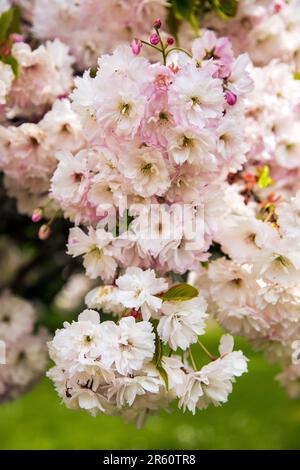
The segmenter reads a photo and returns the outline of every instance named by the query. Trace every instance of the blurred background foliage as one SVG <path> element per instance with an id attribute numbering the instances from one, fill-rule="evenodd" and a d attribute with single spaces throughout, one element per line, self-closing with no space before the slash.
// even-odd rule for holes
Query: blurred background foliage
<path id="1" fill-rule="evenodd" d="M 212 11 L 217 13 L 221 18 L 226 19 L 233 17 L 236 15 L 238 7 L 238 0 L 170 0 L 169 2 L 171 5 L 169 22 L 173 26 L 172 31 L 176 25 L 174 19 L 181 21 L 181 20 L 189 22 L 196 32 L 198 32 L 199 24 L 199 20 L 207 13 Z"/>
<path id="2" fill-rule="evenodd" d="M 252 353 L 245 340 L 237 339 L 237 347 L 242 348 L 249 359 L 249 373 L 238 379 L 228 403 L 218 408 L 212 407 L 193 416 L 189 413 L 184 414 L 175 410 L 171 413 L 162 412 L 156 416 L 151 417 L 143 430 L 137 430 L 134 425 L 125 423 L 118 417 L 101 416 L 93 418 L 83 412 L 72 412 L 61 405 L 50 381 L 46 378 L 29 394 L 12 403 L 0 406 L 0 449 L 182 449 L 300 449 L 300 401 L 290 400 L 274 379 L 278 369 L 269 364 L 261 354 Z M 213 328 L 206 343 L 212 351 L 216 350 L 221 330 Z"/>

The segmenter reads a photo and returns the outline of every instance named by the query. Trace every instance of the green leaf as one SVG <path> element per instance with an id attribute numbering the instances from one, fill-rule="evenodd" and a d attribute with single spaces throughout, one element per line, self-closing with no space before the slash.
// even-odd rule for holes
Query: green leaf
<path id="1" fill-rule="evenodd" d="M 16 6 L 17 7 L 12 8 L 13 12 L 13 17 L 10 26 L 9 30 L 9 34 L 16 33 L 21 33 L 21 15 L 20 8 Z"/>
<path id="2" fill-rule="evenodd" d="M 294 75 L 294 79 L 296 80 L 300 80 L 300 72 L 295 72 Z"/>
<path id="3" fill-rule="evenodd" d="M 8 39 L 9 35 L 13 33 L 19 33 L 20 31 L 20 13 L 19 8 L 15 7 L 14 7 L 2 13 L 0 17 L 0 41 L 4 41 Z"/>
<path id="4" fill-rule="evenodd" d="M 259 175 L 258 184 L 260 188 L 264 189 L 273 184 L 273 180 L 270 178 L 269 169 L 268 165 L 266 165 L 260 170 L 259 171 Z"/>
<path id="5" fill-rule="evenodd" d="M 18 77 L 19 71 L 19 64 L 15 57 L 11 56 L 5 56 L 1 58 L 1 60 L 2 62 L 7 64 L 11 66 L 12 69 L 15 76 L 16 77 Z"/>
<path id="6" fill-rule="evenodd" d="M 6 40 L 9 34 L 8 32 L 12 22 L 14 13 L 13 14 L 13 9 L 12 9 L 5 11 L 0 17 L 0 41 L 2 41 Z"/>
<path id="7" fill-rule="evenodd" d="M 167 301 L 187 301 L 192 299 L 198 296 L 199 292 L 196 288 L 188 284 L 184 283 L 171 287 L 161 298 L 164 302 Z"/>

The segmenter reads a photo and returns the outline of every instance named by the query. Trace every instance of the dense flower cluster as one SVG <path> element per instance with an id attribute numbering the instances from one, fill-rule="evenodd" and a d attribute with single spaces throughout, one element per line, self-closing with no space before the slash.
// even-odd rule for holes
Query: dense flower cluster
<path id="1" fill-rule="evenodd" d="M 92 79 L 88 72 L 76 80 L 76 87 L 73 93 L 73 108 L 80 117 L 89 145 L 74 156 L 69 152 L 60 152 L 58 165 L 52 180 L 52 194 L 66 215 L 77 224 L 89 225 L 87 232 L 78 227 L 71 229 L 68 250 L 73 256 L 84 255 L 84 264 L 88 275 L 93 278 L 100 276 L 105 281 L 112 281 L 118 265 L 124 267 L 131 265 L 156 268 L 162 272 L 172 271 L 184 273 L 207 259 L 207 252 L 214 234 L 216 214 L 223 211 L 222 198 L 227 172 L 239 170 L 245 161 L 245 147 L 243 143 L 243 129 L 236 130 L 236 121 L 243 122 L 243 96 L 253 85 L 246 70 L 247 57 L 234 58 L 227 40 L 221 40 L 220 48 L 224 47 L 224 56 L 217 60 L 206 60 L 199 66 L 203 51 L 202 38 L 193 43 L 193 58 L 170 54 L 167 65 L 153 64 L 143 58 L 134 56 L 129 47 L 119 47 L 114 54 L 101 57 L 96 77 Z M 116 213 L 121 219 L 127 210 L 131 219 L 127 228 L 116 233 L 116 226 L 112 226 L 110 231 L 103 230 L 108 225 L 114 224 Z M 187 221 L 193 218 L 199 222 L 194 232 L 187 230 Z M 203 205 L 205 205 L 205 227 L 201 221 Z"/>
<path id="2" fill-rule="evenodd" d="M 128 41 L 134 36 L 141 36 L 147 33 L 149 23 L 156 17 L 165 18 L 167 0 L 54 0 L 50 2 L 46 0 L 16 1 L 26 7 L 27 17 L 32 24 L 31 30 L 35 37 L 41 40 L 54 39 L 59 39 L 69 46 L 76 60 L 78 67 L 83 69 L 96 64 L 99 53 L 107 52 L 113 50 L 117 44 Z"/>
<path id="3" fill-rule="evenodd" d="M 53 41 L 47 41 L 45 45 L 41 45 L 35 49 L 32 49 L 29 44 L 18 40 L 13 43 L 9 52 L 18 64 L 18 76 L 15 77 L 10 65 L 0 62 L 0 105 L 2 105 L 2 113 L 3 117 L 11 118 L 20 117 L 30 119 L 39 116 L 46 112 L 58 97 L 63 97 L 69 93 L 73 84 L 73 73 L 72 66 L 74 59 L 69 54 L 68 47 L 57 39 Z"/>
<path id="4" fill-rule="evenodd" d="M 45 114 L 41 120 L 37 123 L 26 122 L 18 126 L 0 126 L 0 167 L 5 175 L 4 182 L 9 194 L 17 198 L 19 211 L 31 214 L 35 208 L 47 200 L 51 177 L 57 165 L 56 153 L 60 150 L 76 151 L 84 145 L 84 139 L 80 122 L 76 114 L 71 110 L 70 102 L 66 99 L 55 101 L 51 110 Z"/>
<path id="5" fill-rule="evenodd" d="M 76 87 L 72 95 L 72 107 L 80 117 L 88 145 L 78 153 L 60 152 L 58 165 L 52 180 L 52 194 L 66 215 L 77 224 L 87 225 L 87 229 L 76 226 L 70 230 L 68 253 L 76 257 L 82 255 L 87 275 L 93 279 L 101 278 L 107 285 L 95 288 L 86 297 L 87 306 L 112 314 L 116 322 L 106 321 L 100 323 L 96 311 L 83 311 L 77 323 L 65 324 L 65 330 L 59 331 L 50 345 L 51 357 L 57 365 L 49 374 L 68 407 L 86 408 L 92 413 L 120 414 L 141 423 L 148 412 L 164 407 L 171 399 L 178 398 L 180 407 L 190 411 L 226 401 L 234 378 L 246 371 L 246 361 L 241 352 L 233 353 L 231 339 L 224 340 L 220 347 L 220 358 L 198 370 L 189 347 L 205 332 L 206 304 L 203 298 L 194 295 L 185 297 L 191 286 L 183 284 L 183 298 L 169 293 L 177 289 L 168 272 L 184 274 L 208 259 L 211 242 L 217 237 L 215 218 L 220 216 L 226 206 L 222 200 L 228 190 L 227 174 L 242 169 L 247 148 L 243 142 L 243 104 L 245 94 L 252 89 L 252 81 L 247 71 L 248 60 L 245 55 L 235 59 L 229 42 L 224 38 L 218 39 L 209 32 L 192 44 L 192 53 L 165 51 L 165 64 L 151 63 L 138 55 L 137 43 L 131 48 L 120 46 L 113 54 L 100 57 L 95 78 L 87 72 L 75 81 Z M 220 51 L 217 59 L 207 53 L 207 45 Z M 195 219 L 196 231 L 187 232 L 187 221 Z M 171 355 L 179 349 L 185 352 L 185 359 Z M 238 120 L 241 126 L 240 133 L 235 129 Z M 168 357 L 164 355 L 164 348 L 170 350 Z"/>
<path id="6" fill-rule="evenodd" d="M 0 297 L 0 340 L 3 347 L 0 369 L 0 403 L 16 398 L 31 388 L 41 376 L 44 372 L 47 364 L 48 358 L 46 343 L 48 336 L 45 330 L 41 329 L 36 333 L 32 332 L 36 321 L 36 311 L 30 303 L 5 291 Z"/>
<path id="7" fill-rule="evenodd" d="M 155 366 L 156 344 L 152 323 L 146 320 L 137 322 L 133 316 L 122 317 L 117 324 L 111 321 L 100 322 L 99 314 L 94 310 L 85 310 L 79 316 L 77 322 L 64 324 L 64 329 L 58 331 L 49 346 L 50 354 L 56 365 L 48 372 L 48 376 L 55 382 L 56 389 L 67 406 L 72 409 L 84 409 L 94 416 L 101 413 L 112 415 L 122 415 L 125 420 L 135 421 L 138 426 L 142 426 L 148 415 L 162 408 L 166 408 L 172 400 L 178 399 L 178 406 L 184 410 L 188 409 L 194 413 L 196 409 L 206 408 L 210 404 L 217 405 L 226 401 L 232 390 L 232 382 L 247 370 L 247 362 L 241 351 L 233 351 L 233 338 L 228 335 L 222 337 L 219 349 L 220 356 L 197 371 L 178 355 L 160 357 L 160 367 L 164 374 Z M 159 333 L 160 337 L 169 342 L 171 350 L 177 350 L 177 339 L 182 342 L 186 333 L 188 345 L 190 341 L 190 335 L 195 336 L 203 333 L 201 325 L 205 318 L 203 299 L 198 298 L 180 305 L 175 305 L 170 302 L 161 309 L 157 308 L 157 315 L 161 315 Z M 168 337 L 169 324 L 173 321 L 177 323 L 177 331 L 174 338 Z M 121 291 L 118 300 L 126 304 L 130 303 L 129 291 Z M 186 349 L 185 342 L 182 349 Z"/>
<path id="8" fill-rule="evenodd" d="M 217 30 L 219 34 L 228 36 L 232 42 L 236 53 L 247 51 L 255 64 L 260 66 L 268 64 L 273 59 L 278 59 L 285 62 L 293 62 L 298 68 L 300 57 L 300 4 L 299 0 L 239 0 L 237 17 L 223 22 L 221 18 L 214 14 L 208 15 L 205 21 L 205 26 Z"/>
<path id="9" fill-rule="evenodd" d="M 299 192 L 295 197 L 287 201 L 283 199 L 275 204 L 250 202 L 247 206 L 240 205 L 237 213 L 237 205 L 219 221 L 220 225 L 216 241 L 220 244 L 223 256 L 209 263 L 208 267 L 199 273 L 196 285 L 206 286 L 206 294 L 217 319 L 231 334 L 244 336 L 252 342 L 255 348 L 264 348 L 270 358 L 289 368 L 292 364 L 293 344 L 299 339 L 300 331 L 299 302 L 299 277 L 300 273 L 299 256 Z M 294 375 L 299 366 L 294 365 L 292 369 Z"/>
<path id="10" fill-rule="evenodd" d="M 292 192 L 297 189 L 297 174 L 299 166 L 299 156 L 300 96 L 299 82 L 296 78 L 290 65 L 277 61 L 273 61 L 265 67 L 253 67 L 251 74 L 255 82 L 254 91 L 247 96 L 246 111 L 247 124 L 246 128 L 247 140 L 251 146 L 248 156 L 254 161 L 266 162 L 272 169 L 272 173 L 278 185 L 287 186 Z"/>
<path id="11" fill-rule="evenodd" d="M 179 28 L 180 45 L 165 33 L 165 23 L 155 19 L 151 35 L 146 35 L 149 21 L 167 14 L 165 0 L 122 1 L 76 0 L 0 0 L 0 15 L 13 5 L 19 5 L 26 21 L 21 32 L 7 16 L 6 32 L 0 40 L 0 169 L 7 194 L 17 200 L 18 212 L 31 215 L 34 223 L 42 222 L 38 237 L 45 241 L 51 234 L 50 226 L 57 217 L 64 218 L 70 232 L 66 249 L 77 269 L 68 277 L 66 268 L 62 273 L 67 282 L 55 298 L 56 307 L 80 312 L 83 296 L 88 309 L 56 331 L 48 349 L 55 365 L 48 374 L 67 407 L 85 409 L 91 414 L 121 415 L 141 426 L 149 414 L 168 407 L 175 399 L 180 409 L 192 411 L 227 402 L 234 380 L 247 371 L 247 360 L 241 351 L 233 351 L 233 335 L 245 336 L 255 349 L 264 349 L 269 357 L 283 366 L 279 378 L 294 398 L 300 394 L 299 342 L 300 338 L 300 245 L 299 127 L 300 97 L 299 65 L 300 31 L 300 0 L 240 0 L 237 16 L 225 22 L 214 14 L 207 15 L 197 38 Z M 6 365 L 0 365 L 0 402 L 28 390 L 45 368 L 46 359 L 44 329 L 33 335 L 36 314 L 31 304 L 5 291 L 0 298 L 0 348 L 6 346 Z M 210 317 L 230 333 L 222 337 L 216 358 L 201 341 Z M 13 265 L 22 266 L 24 253 L 8 258 Z M 205 366 L 195 354 L 196 347 L 210 359 Z M 5 270 L 5 288 L 9 284 L 10 272 Z M 3 238 L 4 251 L 10 242 Z"/>

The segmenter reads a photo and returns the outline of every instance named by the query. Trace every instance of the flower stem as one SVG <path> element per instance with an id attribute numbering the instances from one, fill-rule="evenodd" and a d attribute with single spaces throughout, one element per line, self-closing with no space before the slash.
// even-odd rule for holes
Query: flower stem
<path id="1" fill-rule="evenodd" d="M 143 40 L 141 40 L 141 43 L 151 47 L 157 51 L 163 53 L 163 52 L 160 48 L 155 46 L 148 42 Z"/>
<path id="2" fill-rule="evenodd" d="M 198 338 L 198 343 L 201 347 L 203 350 L 212 361 L 216 360 L 216 359 L 208 350 Z"/>
<path id="3" fill-rule="evenodd" d="M 197 368 L 197 367 L 194 359 L 192 353 L 191 348 L 189 348 L 189 356 L 193 367 L 196 372 Z"/>
<path id="4" fill-rule="evenodd" d="M 59 208 L 53 215 L 47 223 L 46 225 L 48 225 L 50 227 L 53 223 L 55 219 L 59 216 L 60 212 Z"/>
<path id="5" fill-rule="evenodd" d="M 170 49 L 166 52 L 166 56 L 167 58 L 168 54 L 174 51 L 180 51 L 184 53 L 190 57 L 191 58 L 193 58 L 192 54 L 188 51 L 180 47 L 174 47 Z"/>
<path id="6" fill-rule="evenodd" d="M 166 57 L 167 57 L 166 53 L 166 49 L 161 38 L 161 36 L 158 29 L 156 27 L 155 29 L 157 34 L 158 34 L 160 41 L 161 50 L 163 57 L 163 64 L 166 65 Z"/>

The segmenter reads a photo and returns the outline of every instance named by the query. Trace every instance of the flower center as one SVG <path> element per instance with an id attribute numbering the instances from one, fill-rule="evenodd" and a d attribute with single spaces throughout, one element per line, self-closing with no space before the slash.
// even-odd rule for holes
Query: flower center
<path id="1" fill-rule="evenodd" d="M 72 133 L 72 129 L 70 125 L 71 124 L 66 123 L 64 124 L 63 124 L 61 128 L 61 132 L 64 133 L 68 134 Z"/>
<path id="2" fill-rule="evenodd" d="M 142 291 L 142 289 L 140 288 L 136 288 L 135 290 L 134 297 L 137 298 L 138 298 Z"/>
<path id="3" fill-rule="evenodd" d="M 168 116 L 167 112 L 161 111 L 159 114 L 159 120 L 163 121 L 167 121 L 169 120 L 169 116 Z"/>
<path id="4" fill-rule="evenodd" d="M 10 323 L 11 320 L 9 316 L 8 315 L 4 315 L 2 318 L 2 322 L 5 323 Z"/>
<path id="5" fill-rule="evenodd" d="M 128 103 L 121 103 L 120 106 L 120 114 L 123 116 L 129 116 L 131 108 L 131 105 Z"/>
<path id="6" fill-rule="evenodd" d="M 142 173 L 147 174 L 151 174 L 153 169 L 153 167 L 152 163 L 147 163 L 143 165 L 141 169 Z"/>
<path id="7" fill-rule="evenodd" d="M 184 135 L 182 138 L 181 145 L 182 148 L 186 148 L 194 146 L 193 145 L 193 139 L 189 138 L 188 137 Z"/>
<path id="8" fill-rule="evenodd" d="M 83 174 L 81 173 L 74 173 L 73 177 L 75 182 L 75 183 L 79 183 L 81 182 L 83 178 Z"/>
<path id="9" fill-rule="evenodd" d="M 242 279 L 238 278 L 234 278 L 236 279 L 232 279 L 231 282 L 231 283 L 238 287 L 241 287 L 242 283 Z"/>
<path id="10" fill-rule="evenodd" d="M 200 106 L 201 102 L 200 98 L 198 96 L 194 96 L 190 98 L 192 99 L 191 100 L 194 107 L 196 106 Z"/>
<path id="11" fill-rule="evenodd" d="M 256 235 L 255 233 L 251 233 L 246 236 L 245 240 L 247 244 L 252 244 L 256 246 L 256 242 L 255 244 L 256 239 Z"/>
<path id="12" fill-rule="evenodd" d="M 84 343 L 89 344 L 93 341 L 93 339 L 90 335 L 86 335 L 85 337 L 84 335 Z"/>

